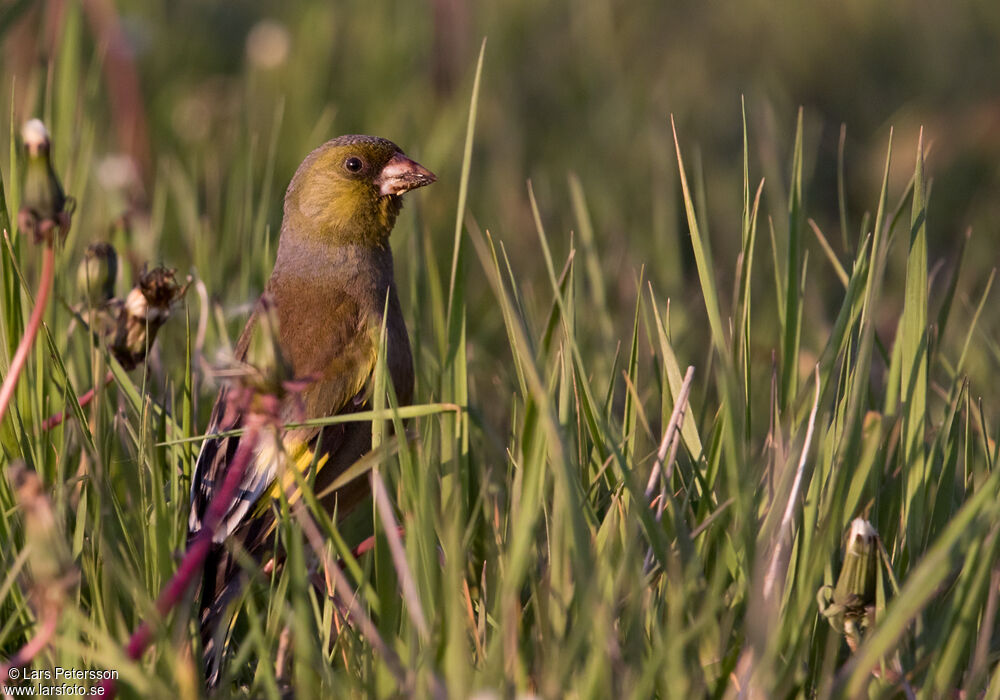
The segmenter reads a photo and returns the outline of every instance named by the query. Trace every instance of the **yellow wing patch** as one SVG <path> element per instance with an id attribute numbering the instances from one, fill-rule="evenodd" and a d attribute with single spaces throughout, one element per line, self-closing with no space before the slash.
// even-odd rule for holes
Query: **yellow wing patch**
<path id="1" fill-rule="evenodd" d="M 277 476 L 270 487 L 260 497 L 254 509 L 254 516 L 259 516 L 269 508 L 272 502 L 280 500 L 280 494 L 284 492 L 290 505 L 301 499 L 301 490 L 298 486 L 294 471 L 305 477 L 313 466 L 314 460 L 317 473 L 328 462 L 329 454 L 323 454 L 317 460 L 314 450 L 306 443 L 298 439 L 285 437 L 280 446 L 277 440 L 268 440 L 257 453 L 257 465 L 274 463 L 278 465 Z"/>

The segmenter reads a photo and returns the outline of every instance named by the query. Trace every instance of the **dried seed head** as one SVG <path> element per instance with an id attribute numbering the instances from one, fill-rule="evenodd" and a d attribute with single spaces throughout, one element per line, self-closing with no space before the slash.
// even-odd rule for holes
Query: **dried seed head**
<path id="1" fill-rule="evenodd" d="M 89 245 L 78 267 L 77 274 L 77 283 L 79 292 L 89 307 L 98 308 L 104 305 L 114 294 L 114 288 L 117 276 L 118 264 L 117 254 L 113 246 L 106 242 L 97 242 Z"/>
<path id="2" fill-rule="evenodd" d="M 108 348 L 125 369 L 131 370 L 145 359 L 148 348 L 152 346 L 159 329 L 170 316 L 172 304 L 186 293 L 187 285 L 178 284 L 175 271 L 161 266 L 148 270 L 144 269 L 137 284 L 129 293 L 123 303 L 113 305 L 117 310 L 117 319 L 109 334 L 111 338 Z"/>
<path id="3" fill-rule="evenodd" d="M 142 293 L 152 308 L 159 309 L 169 309 L 173 302 L 179 298 L 183 292 L 183 288 L 176 278 L 176 270 L 160 266 L 150 270 L 144 269 L 139 279 L 137 287 Z"/>

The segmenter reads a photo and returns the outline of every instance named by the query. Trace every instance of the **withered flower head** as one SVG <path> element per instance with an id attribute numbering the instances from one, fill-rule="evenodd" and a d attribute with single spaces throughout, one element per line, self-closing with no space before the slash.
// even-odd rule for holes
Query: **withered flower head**
<path id="1" fill-rule="evenodd" d="M 110 351 L 126 370 L 131 370 L 145 359 L 148 348 L 152 346 L 159 329 L 170 316 L 172 304 L 183 296 L 187 288 L 186 284 L 182 286 L 176 279 L 176 270 L 159 266 L 150 270 L 144 268 L 137 284 L 118 307 L 117 322 L 111 330 Z"/>
<path id="2" fill-rule="evenodd" d="M 180 295 L 183 286 L 176 279 L 176 270 L 158 266 L 150 270 L 145 266 L 139 280 L 137 286 L 151 307 L 157 310 L 169 310 L 170 306 Z"/>
<path id="3" fill-rule="evenodd" d="M 77 274 L 77 284 L 79 292 L 89 307 L 98 308 L 102 306 L 113 297 L 118 267 L 117 253 L 112 245 L 104 241 L 93 243 L 89 245 L 78 267 Z"/>

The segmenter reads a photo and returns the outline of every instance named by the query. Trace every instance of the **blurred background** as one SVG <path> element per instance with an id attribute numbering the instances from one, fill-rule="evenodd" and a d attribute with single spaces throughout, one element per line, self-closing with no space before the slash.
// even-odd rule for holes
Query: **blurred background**
<path id="1" fill-rule="evenodd" d="M 752 189 L 766 177 L 757 252 L 763 270 L 772 267 L 768 228 L 780 244 L 788 229 L 787 194 L 797 113 L 803 107 L 806 209 L 844 262 L 863 239 L 863 215 L 875 208 L 891 126 L 895 131 L 889 200 L 894 206 L 912 174 L 920 127 L 930 148 L 930 267 L 955 264 L 957 244 L 969 226 L 973 231 L 958 304 L 968 312 L 995 264 L 1000 199 L 1000 3 L 989 1 L 824 0 L 808 3 L 766 1 L 679 3 L 627 0 L 511 0 L 501 3 L 432 0 L 360 3 L 190 0 L 4 0 L 0 10 L 6 127 L 38 114 L 53 127 L 56 160 L 80 206 L 68 254 L 105 235 L 125 237 L 131 262 L 162 262 L 199 277 L 235 333 L 271 269 L 285 186 L 303 156 L 326 139 L 344 133 L 372 133 L 390 138 L 439 175 L 439 184 L 412 197 L 393 241 L 398 257 L 418 249 L 416 230 L 431 242 L 429 263 L 449 270 L 471 83 L 482 40 L 487 39 L 469 195 L 468 215 L 504 243 L 531 305 L 533 289 L 548 290 L 526 191 L 530 178 L 556 255 L 564 257 L 581 222 L 571 198 L 569 175 L 578 176 L 593 225 L 604 293 L 620 324 L 602 342 L 629 334 L 640 267 L 659 295 L 672 297 L 671 325 L 680 349 L 704 348 L 707 331 L 679 193 L 670 117 L 674 115 L 688 173 L 711 237 L 720 289 L 731 289 L 739 246 L 743 179 L 741 99 L 745 99 Z M 811 233 L 804 348 L 816 349 L 842 299 L 841 286 Z M 503 328 L 486 285 L 469 284 L 472 361 L 491 359 L 488 338 Z M 774 337 L 773 288 L 756 296 L 755 319 Z M 905 245 L 895 245 L 886 282 L 901 291 Z M 843 142 L 845 219 L 838 207 L 838 150 Z M 992 338 L 1000 315 L 988 312 L 979 327 Z M 209 326 L 206 349 L 226 344 Z M 890 337 L 899 309 L 884 308 Z M 986 372 L 990 358 L 972 360 L 973 371 Z M 420 301 L 405 293 L 412 320 Z M 771 347 L 754 347 L 765 367 Z M 126 212 L 129 226 L 111 225 Z"/>

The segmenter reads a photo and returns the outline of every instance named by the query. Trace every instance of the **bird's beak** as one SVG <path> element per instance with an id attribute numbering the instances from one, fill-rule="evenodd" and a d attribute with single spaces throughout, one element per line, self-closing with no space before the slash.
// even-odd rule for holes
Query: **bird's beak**
<path id="1" fill-rule="evenodd" d="M 383 168 L 375 181 L 380 190 L 381 195 L 400 195 L 410 190 L 430 184 L 436 181 L 436 176 L 424 167 L 400 153 L 396 153 Z"/>

